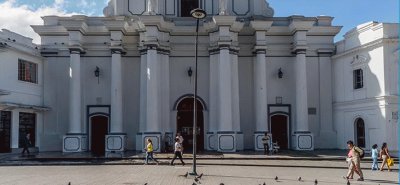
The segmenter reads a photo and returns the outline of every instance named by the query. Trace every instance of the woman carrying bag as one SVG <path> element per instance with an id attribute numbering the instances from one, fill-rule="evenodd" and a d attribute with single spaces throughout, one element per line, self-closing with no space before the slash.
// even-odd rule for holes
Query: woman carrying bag
<path id="1" fill-rule="evenodd" d="M 392 158 L 390 157 L 389 152 L 387 145 L 387 143 L 383 143 L 381 148 L 380 155 L 380 159 L 382 159 L 382 164 L 380 168 L 380 171 L 383 171 L 384 166 L 387 165 L 389 173 L 391 171 L 390 166 L 391 166 L 395 165 L 392 163 L 394 163 Z"/>

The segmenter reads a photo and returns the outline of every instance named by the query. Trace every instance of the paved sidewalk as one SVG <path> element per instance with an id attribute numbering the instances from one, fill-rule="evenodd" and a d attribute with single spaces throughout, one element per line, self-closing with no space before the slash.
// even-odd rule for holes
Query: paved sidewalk
<path id="1" fill-rule="evenodd" d="M 0 185 L 68 185 L 69 182 L 72 185 L 173 185 L 185 185 L 200 184 L 195 182 L 193 177 L 184 177 L 183 175 L 191 170 L 190 166 L 164 166 L 148 165 L 128 166 L 108 165 L 106 166 L 100 165 L 94 166 L 46 166 L 8 167 L 0 167 Z M 312 185 L 317 178 L 318 185 L 345 185 L 347 182 L 342 177 L 348 170 L 336 169 L 310 168 L 265 167 L 249 166 L 219 166 L 199 165 L 197 171 L 204 174 L 200 181 L 202 185 L 218 185 L 222 183 L 225 185 L 257 185 L 265 183 L 269 185 Z M 364 170 L 365 182 L 350 181 L 352 185 L 379 185 L 398 184 L 398 174 L 395 172 L 373 172 L 369 170 Z M 302 181 L 298 181 L 298 177 L 301 177 Z M 274 179 L 278 176 L 278 180 Z"/>

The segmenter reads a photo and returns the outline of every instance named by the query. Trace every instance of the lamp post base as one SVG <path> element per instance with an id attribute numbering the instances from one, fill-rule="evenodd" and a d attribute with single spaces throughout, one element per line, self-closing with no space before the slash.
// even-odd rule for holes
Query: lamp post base
<path id="1" fill-rule="evenodd" d="M 188 174 L 192 176 L 197 176 L 198 175 L 197 172 L 189 172 Z"/>

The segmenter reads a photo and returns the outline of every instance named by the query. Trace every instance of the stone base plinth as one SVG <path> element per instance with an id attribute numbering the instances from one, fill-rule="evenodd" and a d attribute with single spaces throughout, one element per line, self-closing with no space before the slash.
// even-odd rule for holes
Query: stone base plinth
<path id="1" fill-rule="evenodd" d="M 216 151 L 217 149 L 217 135 L 213 132 L 207 132 L 205 141 L 206 145 L 206 150 L 211 151 Z"/>
<path id="2" fill-rule="evenodd" d="M 217 151 L 220 152 L 235 152 L 238 150 L 243 149 L 243 135 L 241 132 L 227 131 L 220 131 L 216 133 L 217 139 Z"/>
<path id="3" fill-rule="evenodd" d="M 127 137 L 126 134 L 108 134 L 110 135 L 106 135 L 105 142 L 105 147 L 106 145 L 105 151 L 108 152 L 124 152 L 126 149 L 126 141 Z"/>
<path id="4" fill-rule="evenodd" d="M 87 151 L 87 136 L 84 134 L 68 134 L 63 137 L 63 152 L 67 153 L 72 152 L 82 152 Z"/>
<path id="5" fill-rule="evenodd" d="M 294 145 L 294 149 L 296 150 L 300 150 L 305 151 L 314 150 L 314 138 L 312 133 L 310 132 L 295 132 L 294 134 L 295 138 L 294 141 L 295 141 Z"/>

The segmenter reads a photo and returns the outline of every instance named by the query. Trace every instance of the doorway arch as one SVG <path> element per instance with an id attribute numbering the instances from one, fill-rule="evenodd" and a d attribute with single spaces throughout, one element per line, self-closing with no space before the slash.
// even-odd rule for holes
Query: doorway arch
<path id="1" fill-rule="evenodd" d="M 104 156 L 105 154 L 105 139 L 109 129 L 109 117 L 104 115 L 95 115 L 90 117 L 90 148 L 93 155 L 98 156 Z"/>
<path id="2" fill-rule="evenodd" d="M 177 127 L 176 133 L 180 132 L 184 138 L 183 145 L 185 152 L 193 151 L 193 116 L 194 100 L 193 96 L 191 97 L 186 97 L 177 102 L 177 106 L 176 129 Z M 201 101 L 197 97 L 196 101 L 197 107 L 196 106 L 197 118 L 197 134 L 196 139 L 197 141 L 196 150 L 201 152 L 204 148 L 204 117 L 203 113 L 204 107 Z"/>
<path id="3" fill-rule="evenodd" d="M 365 123 L 363 119 L 361 118 L 357 118 L 355 121 L 354 125 L 355 129 L 355 144 L 359 147 L 364 148 L 366 147 L 365 134 Z"/>
<path id="4" fill-rule="evenodd" d="M 272 136 L 272 142 L 274 143 L 278 143 L 281 149 L 289 149 L 289 117 L 288 115 L 279 113 L 280 114 L 274 114 L 270 116 L 270 129 Z"/>

